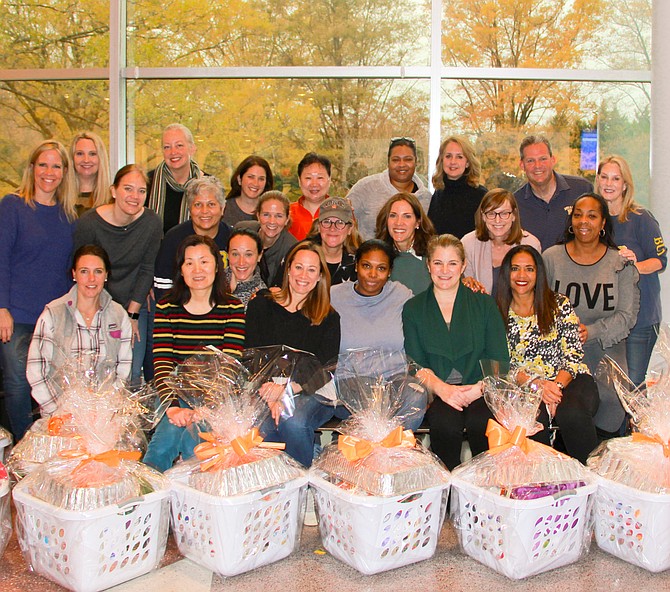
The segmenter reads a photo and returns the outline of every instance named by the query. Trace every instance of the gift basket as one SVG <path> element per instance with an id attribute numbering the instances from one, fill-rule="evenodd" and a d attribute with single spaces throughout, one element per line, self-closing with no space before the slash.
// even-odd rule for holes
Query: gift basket
<path id="1" fill-rule="evenodd" d="M 269 404 L 258 395 L 272 391 L 273 400 L 285 401 L 284 410 L 291 408 L 291 387 L 296 371 L 308 355 L 281 347 L 247 350 L 244 357 L 247 367 L 225 354 L 192 357 L 179 367 L 170 387 L 194 412 L 202 441 L 195 449 L 195 456 L 165 472 L 171 484 L 172 518 L 173 533 L 180 552 L 193 561 L 223 576 L 233 576 L 282 559 L 298 547 L 304 512 L 304 498 L 307 487 L 307 476 L 302 466 L 283 452 L 284 444 L 263 441 L 261 429 L 270 412 Z"/>
<path id="2" fill-rule="evenodd" d="M 352 415 L 339 426 L 338 442 L 327 445 L 310 470 L 310 485 L 313 489 L 323 545 L 331 554 L 364 574 L 375 574 L 433 557 L 445 514 L 450 475 L 437 458 L 423 447 L 404 426 L 412 415 L 419 414 L 417 425 L 426 409 L 428 393 L 414 376 L 416 368 L 401 353 L 372 350 L 355 350 L 339 356 L 334 378 L 337 399 Z"/>
<path id="3" fill-rule="evenodd" d="M 34 571 L 71 590 L 89 592 L 105 589 L 144 574 L 156 568 L 164 554 L 169 523 L 169 489 L 163 475 L 139 462 L 142 440 L 140 415 L 146 411 L 120 387 L 83 388 L 76 380 L 72 387 L 61 394 L 58 412 L 46 421 L 47 428 L 69 440 L 67 446 L 60 447 L 51 458 L 36 465 L 14 488 L 13 495 L 17 513 L 17 537 L 26 560 Z"/>
<path id="4" fill-rule="evenodd" d="M 587 552 L 590 544 L 592 499 L 596 489 L 596 477 L 576 460 L 527 438 L 543 428 L 536 420 L 541 398 L 541 391 L 528 391 L 500 377 L 486 377 L 483 382 L 484 397 L 497 421 L 490 420 L 487 432 L 490 449 L 453 470 L 451 512 L 463 552 L 511 579 L 520 579 L 572 563 Z"/>
<path id="5" fill-rule="evenodd" d="M 1 558 L 11 535 L 12 529 L 10 506 L 10 492 L 8 472 L 0 460 L 0 558 Z"/>
<path id="6" fill-rule="evenodd" d="M 115 405 L 120 412 L 115 417 L 115 422 L 124 424 L 119 426 L 120 440 L 115 443 L 117 447 L 126 450 L 143 450 L 147 447 L 144 432 L 157 425 L 169 402 L 159 394 L 151 382 L 140 389 L 130 391 L 111 371 L 104 372 L 105 365 L 96 363 L 94 358 L 84 356 L 83 359 L 68 360 L 50 379 L 50 388 L 59 394 L 51 406 L 53 413 L 34 422 L 22 439 L 13 449 L 7 461 L 8 468 L 17 481 L 46 461 L 58 455 L 62 451 L 80 449 L 83 438 L 96 440 L 97 435 L 78 419 L 81 409 L 86 413 L 85 405 L 93 405 L 99 400 L 109 405 Z M 78 433 L 80 429 L 84 430 L 83 434 Z"/>
<path id="7" fill-rule="evenodd" d="M 670 383 L 667 371 L 658 372 L 653 382 L 636 389 L 614 361 L 605 358 L 598 370 L 612 382 L 631 418 L 634 430 L 632 436 L 606 440 L 590 455 L 588 464 L 600 477 L 595 504 L 595 538 L 600 548 L 624 560 L 654 572 L 659 572 L 670 568 L 670 450 Z M 659 343 L 659 348 L 665 348 L 667 341 L 662 337 Z"/>

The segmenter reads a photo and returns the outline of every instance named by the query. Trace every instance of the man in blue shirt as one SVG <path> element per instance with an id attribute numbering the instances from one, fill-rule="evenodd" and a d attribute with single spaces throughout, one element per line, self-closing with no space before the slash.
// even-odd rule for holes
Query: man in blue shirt
<path id="1" fill-rule="evenodd" d="M 554 171 L 556 159 L 552 152 L 549 141 L 543 136 L 527 136 L 520 144 L 520 165 L 526 176 L 528 182 L 514 193 L 518 204 L 521 225 L 523 229 L 531 233 L 539 239 L 543 250 L 557 243 L 563 235 L 566 221 L 572 210 L 572 205 L 576 198 L 587 192 L 593 191 L 591 183 L 582 177 L 561 174 Z"/>

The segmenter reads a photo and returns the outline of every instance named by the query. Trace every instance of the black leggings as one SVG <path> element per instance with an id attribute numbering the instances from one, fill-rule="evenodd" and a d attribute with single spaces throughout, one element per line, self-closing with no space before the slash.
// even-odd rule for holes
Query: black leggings
<path id="1" fill-rule="evenodd" d="M 598 439 L 593 419 L 598 408 L 599 402 L 599 395 L 597 386 L 592 376 L 588 374 L 579 374 L 564 388 L 561 402 L 557 408 L 554 423 L 560 427 L 560 433 L 568 454 L 585 464 L 589 454 L 598 444 Z M 549 445 L 550 432 L 546 429 L 549 424 L 549 419 L 545 404 L 540 404 L 539 420 L 546 428 L 531 438 L 537 441 Z"/>
<path id="2" fill-rule="evenodd" d="M 464 430 L 466 431 L 470 448 L 474 456 L 488 449 L 488 442 L 485 434 L 488 420 L 493 417 L 483 397 L 476 400 L 462 411 L 457 410 L 445 403 L 437 396 L 426 412 L 426 418 L 430 427 L 430 435 L 431 449 L 451 471 L 460 464 L 460 460 Z"/>

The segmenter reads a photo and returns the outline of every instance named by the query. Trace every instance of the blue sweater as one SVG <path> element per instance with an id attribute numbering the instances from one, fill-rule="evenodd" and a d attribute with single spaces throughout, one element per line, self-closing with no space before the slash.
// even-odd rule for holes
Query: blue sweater
<path id="1" fill-rule="evenodd" d="M 71 286 L 72 280 L 70 273 L 73 244 L 73 223 L 69 221 L 60 206 L 47 206 L 36 203 L 34 209 L 17 195 L 9 194 L 0 201 L 0 308 L 8 308 L 15 323 L 35 324 L 47 303 L 65 294 Z"/>

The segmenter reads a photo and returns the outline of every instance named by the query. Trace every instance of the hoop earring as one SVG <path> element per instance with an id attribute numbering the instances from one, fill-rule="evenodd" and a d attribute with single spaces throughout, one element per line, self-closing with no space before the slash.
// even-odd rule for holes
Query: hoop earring
<path id="1" fill-rule="evenodd" d="M 599 233 L 602 238 L 603 236 L 604 238 L 605 234 L 604 228 L 601 228 L 600 233 Z"/>
<path id="2" fill-rule="evenodd" d="M 570 225 L 568 229 L 568 233 L 570 234 L 574 234 L 574 231 L 572 225 Z"/>

